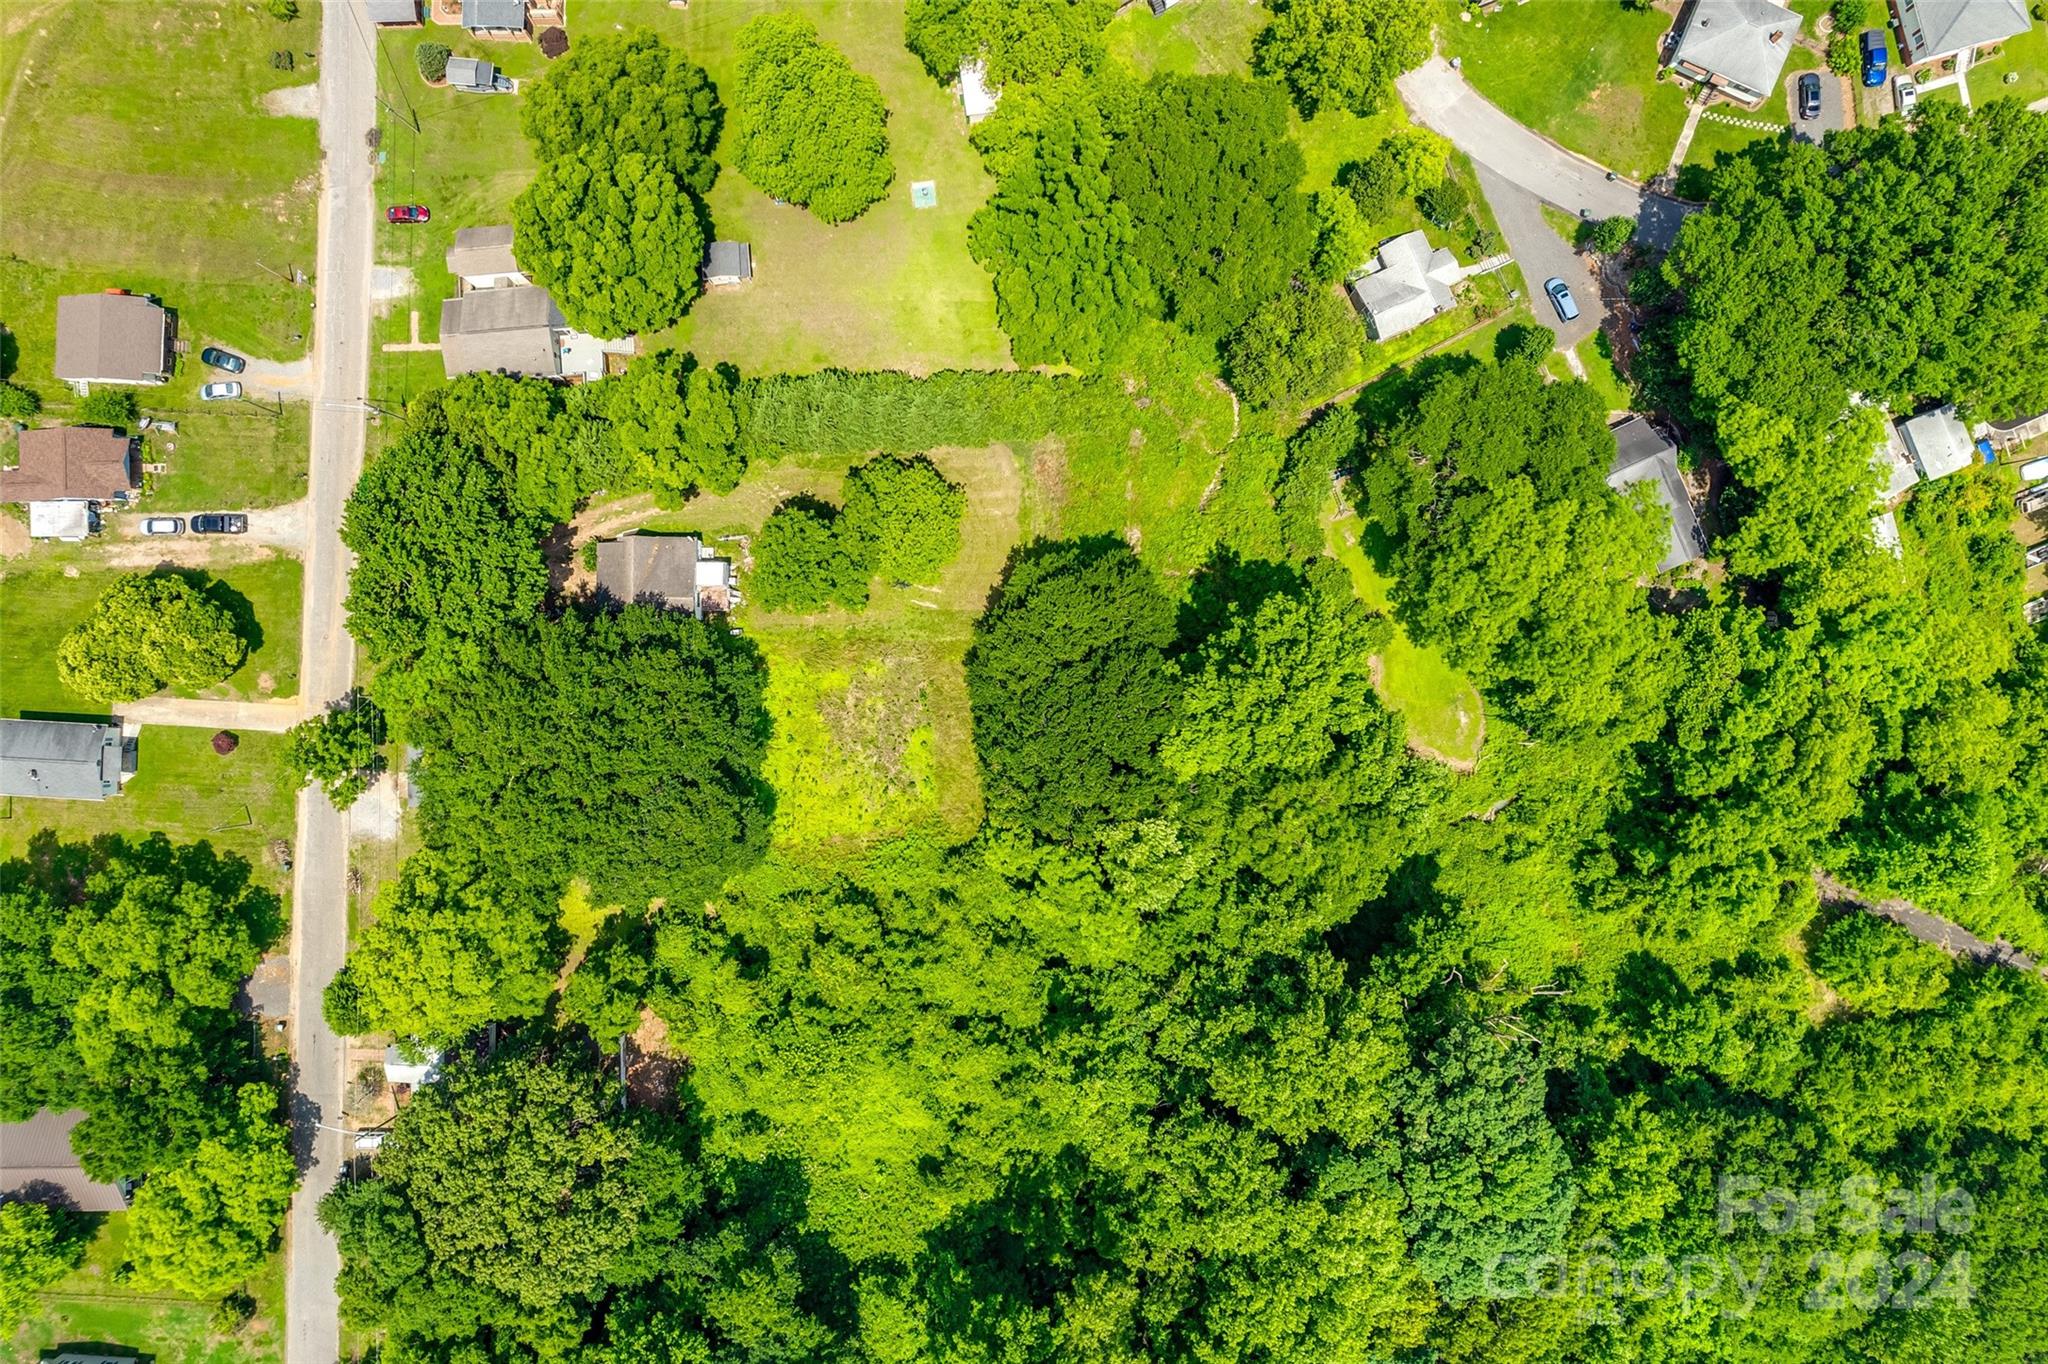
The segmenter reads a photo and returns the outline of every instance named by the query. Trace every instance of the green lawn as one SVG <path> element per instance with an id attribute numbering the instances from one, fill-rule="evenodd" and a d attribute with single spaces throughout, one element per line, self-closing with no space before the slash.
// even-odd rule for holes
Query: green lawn
<path id="1" fill-rule="evenodd" d="M 749 285 L 706 295 L 671 332 L 644 338 L 649 347 L 672 343 L 751 373 L 806 371 L 832 365 L 927 372 L 944 367 L 1000 367 L 1008 363 L 1008 343 L 997 328 L 990 277 L 967 254 L 966 223 L 991 190 L 952 93 L 932 80 L 903 45 L 902 6 L 892 0 L 732 0 L 680 9 L 633 0 L 578 0 L 571 33 L 609 31 L 615 24 L 653 28 L 705 66 L 721 89 L 729 92 L 736 73 L 735 37 L 748 18 L 773 10 L 801 13 L 862 72 L 878 80 L 890 111 L 889 134 L 897 178 L 886 198 L 851 223 L 828 227 L 801 208 L 779 206 L 727 166 L 708 199 L 717 235 L 751 243 L 757 276 Z M 451 287 L 440 258 L 457 227 L 509 222 L 510 204 L 531 177 L 531 160 L 517 124 L 521 96 L 481 97 L 427 89 L 417 76 L 411 50 L 423 39 L 446 42 L 460 54 L 478 46 L 449 28 L 393 32 L 383 37 L 386 99 L 419 114 L 419 136 L 387 114 L 380 196 L 426 203 L 436 215 L 428 229 L 380 229 L 379 259 L 412 267 L 417 285 L 414 299 L 398 301 L 378 329 L 379 342 L 405 340 L 411 309 L 420 309 L 422 339 L 436 337 L 439 304 Z M 441 379 L 439 355 L 383 353 L 373 387 L 382 398 L 401 397 Z M 530 45 L 492 43 L 481 48 L 516 76 L 538 76 L 546 63 Z M 910 207 L 910 182 L 935 180 L 939 206 L 925 211 Z"/>
<path id="2" fill-rule="evenodd" d="M 1254 38 L 1268 21 L 1268 10 L 1243 0 L 1187 0 L 1155 18 L 1145 3 L 1134 3 L 1117 15 L 1105 33 L 1109 52 L 1142 76 L 1161 71 L 1185 74 L 1242 74 L 1248 67 Z"/>
<path id="3" fill-rule="evenodd" d="M 6 642 L 0 654 L 0 713 L 107 714 L 107 705 L 70 693 L 59 680 L 55 660 L 57 643 L 88 613 L 101 593 L 123 572 L 115 569 L 81 566 L 78 550 L 37 555 L 28 564 L 16 561 L 0 573 L 0 620 L 6 621 Z M 280 556 L 228 566 L 197 580 L 213 582 L 210 591 L 237 615 L 244 636 L 253 646 L 245 664 L 225 682 L 198 695 L 239 699 L 295 696 L 298 689 L 302 576 L 299 561 Z"/>
<path id="4" fill-rule="evenodd" d="M 270 862 L 267 851 L 273 841 L 294 838 L 296 785 L 282 764 L 286 739 L 280 735 L 244 731 L 234 753 L 218 756 L 211 747 L 212 730 L 147 724 L 138 738 L 137 770 L 118 797 L 102 802 L 42 801 L 0 797 L 0 858 L 22 855 L 32 837 L 46 829 L 75 842 L 111 832 L 134 838 L 161 831 L 177 842 L 210 841 L 216 848 L 242 856 L 256 868 L 258 878 L 282 895 L 289 891 L 289 875 Z"/>
<path id="5" fill-rule="evenodd" d="M 1575 350 L 1586 372 L 1586 382 L 1600 395 L 1610 411 L 1629 410 L 1633 404 L 1633 397 L 1629 385 L 1616 368 L 1612 355 L 1612 347 L 1606 332 L 1601 330 L 1581 341 Z"/>
<path id="6" fill-rule="evenodd" d="M 283 1254 L 273 1255 L 248 1286 L 257 1303 L 257 1315 L 237 1337 L 218 1337 L 208 1328 L 213 1301 L 136 1293 L 114 1282 L 114 1272 L 124 1257 L 128 1214 L 110 1214 L 103 1222 L 81 1268 L 39 1296 L 39 1307 L 11 1338 L 0 1340 L 0 1364 L 32 1364 L 60 1344 L 87 1342 L 120 1347 L 121 1353 L 136 1352 L 158 1364 L 262 1364 L 283 1358 Z"/>
<path id="7" fill-rule="evenodd" d="M 1411 745 L 1426 754 L 1465 769 L 1478 761 L 1484 726 L 1482 701 L 1473 685 L 1435 650 L 1415 644 L 1397 622 L 1390 642 L 1380 657 L 1376 685 L 1383 701 L 1404 717 Z M 1359 542 L 1360 522 L 1338 495 L 1333 493 L 1325 524 L 1327 551 L 1348 570 L 1358 597 L 1377 612 L 1390 613 L 1390 580 L 1375 565 Z"/>
<path id="8" fill-rule="evenodd" d="M 266 113 L 263 95 L 313 79 L 320 22 L 317 0 L 305 0 L 299 20 L 281 25 L 253 4 L 78 3 L 7 6 L 0 28 L 0 69 L 8 78 L 0 136 L 0 314 L 22 346 L 19 382 L 51 391 L 52 316 L 21 306 L 47 292 L 50 274 L 70 288 L 124 287 L 157 295 L 178 314 L 180 337 L 217 339 L 252 355 L 287 359 L 304 353 L 311 297 L 265 270 L 313 272 L 319 156 L 315 119 Z M 296 70 L 273 69 L 273 52 L 292 52 Z"/>
<path id="9" fill-rule="evenodd" d="M 2029 103 L 2048 96 L 2048 23 L 2037 19 L 2027 32 L 2002 44 L 1998 55 L 1973 66 L 1968 76 L 1973 102 L 1980 104 L 1999 98 L 2016 98 Z M 2008 74 L 2018 77 L 2012 84 L 2004 83 Z"/>
<path id="10" fill-rule="evenodd" d="M 1517 120 L 1598 162 L 1639 180 L 1662 171 L 1684 122 L 1686 96 L 1678 81 L 1656 79 L 1659 46 L 1673 19 L 1661 8 L 1631 9 L 1608 0 L 1564 6 L 1548 3 L 1513 5 L 1469 23 L 1459 21 L 1460 5 L 1444 0 L 1438 29 L 1446 55 L 1462 58 L 1463 71 L 1478 91 Z"/>

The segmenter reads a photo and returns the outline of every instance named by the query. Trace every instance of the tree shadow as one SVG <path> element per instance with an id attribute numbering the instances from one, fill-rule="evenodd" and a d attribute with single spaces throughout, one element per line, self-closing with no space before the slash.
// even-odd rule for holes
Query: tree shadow
<path id="1" fill-rule="evenodd" d="M 1301 591 L 1304 580 L 1298 567 L 1266 560 L 1245 560 L 1232 549 L 1220 549 L 1194 573 L 1188 593 L 1180 605 L 1176 625 L 1182 649 L 1193 650 L 1226 624 L 1234 608 L 1248 616 L 1256 613 L 1267 600 L 1276 595 Z"/>
<path id="2" fill-rule="evenodd" d="M 18 341 L 12 331 L 4 325 L 0 325 L 0 382 L 11 378 L 18 368 L 20 350 Z"/>

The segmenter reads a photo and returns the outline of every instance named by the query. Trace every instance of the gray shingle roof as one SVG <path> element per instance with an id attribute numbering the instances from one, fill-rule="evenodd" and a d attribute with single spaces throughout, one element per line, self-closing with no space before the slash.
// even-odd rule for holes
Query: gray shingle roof
<path id="1" fill-rule="evenodd" d="M 469 29 L 524 29 L 526 21 L 526 0 L 462 0 L 462 26 Z"/>
<path id="2" fill-rule="evenodd" d="M 449 85 L 459 89 L 475 91 L 487 91 L 492 89 L 497 77 L 495 65 L 486 59 L 452 56 L 446 62 L 445 76 Z"/>
<path id="3" fill-rule="evenodd" d="M 1898 9 L 1913 62 L 2018 36 L 2029 29 L 2032 23 L 2023 0 L 1899 0 Z M 1916 29 L 1925 41 L 1913 41 Z"/>
<path id="4" fill-rule="evenodd" d="M 29 798 L 100 800 L 119 793 L 123 737 L 118 726 L 96 723 L 0 718 L 0 794 Z"/>
<path id="5" fill-rule="evenodd" d="M 519 270 L 513 251 L 514 229 L 507 225 L 464 228 L 458 230 L 445 258 L 448 271 L 458 277 L 479 277 L 514 273 Z"/>
<path id="6" fill-rule="evenodd" d="M 66 380 L 140 383 L 161 381 L 169 371 L 168 318 L 163 308 L 139 295 L 101 293 L 60 296 L 57 305 L 55 375 Z"/>
<path id="7" fill-rule="evenodd" d="M 698 567 L 701 556 L 701 542 L 695 537 L 634 534 L 598 543 L 596 573 L 599 596 L 620 605 L 649 601 L 675 610 L 695 611 L 699 586 Z"/>
<path id="8" fill-rule="evenodd" d="M 1351 282 L 1350 291 L 1370 322 L 1374 336 L 1384 340 L 1413 329 L 1455 304 L 1450 286 L 1463 274 L 1453 254 L 1446 248 L 1431 248 L 1426 235 L 1419 229 L 1385 241 L 1378 249 L 1379 269 Z"/>
<path id="9" fill-rule="evenodd" d="M 372 24 L 397 24 L 416 23 L 420 21 L 420 0 L 365 0 L 366 15 Z"/>
<path id="10" fill-rule="evenodd" d="M 1696 0 L 1672 60 L 1694 65 L 1754 92 L 1767 94 L 1774 89 L 1803 22 L 1800 15 L 1767 0 Z"/>
<path id="11" fill-rule="evenodd" d="M 707 278 L 716 279 L 734 278 L 744 281 L 752 278 L 751 248 L 748 243 L 733 241 L 713 241 L 709 248 L 704 272 Z"/>
<path id="12" fill-rule="evenodd" d="M 528 285 L 475 291 L 443 302 L 441 318 L 441 341 L 445 372 L 451 378 L 464 373 L 497 370 L 546 377 L 560 377 L 556 330 L 567 326 L 546 290 Z"/>
<path id="13" fill-rule="evenodd" d="M 1679 470 L 1674 447 L 1650 423 L 1638 416 L 1630 416 L 1612 428 L 1618 450 L 1606 482 L 1615 492 L 1624 494 L 1634 483 L 1652 482 L 1657 499 L 1669 513 L 1670 525 L 1666 551 L 1658 566 L 1661 573 L 1701 557 L 1698 522 Z"/>

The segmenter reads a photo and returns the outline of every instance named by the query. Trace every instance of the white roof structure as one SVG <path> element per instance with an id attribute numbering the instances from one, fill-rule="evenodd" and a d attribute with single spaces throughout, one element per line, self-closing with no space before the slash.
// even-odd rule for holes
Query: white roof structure
<path id="1" fill-rule="evenodd" d="M 441 1051 L 427 1052 L 421 1062 L 408 1061 L 397 1044 L 387 1046 L 384 1061 L 386 1083 L 414 1087 L 435 1082 L 440 1076 Z"/>
<path id="2" fill-rule="evenodd" d="M 1414 329 L 1455 304 L 1451 289 L 1463 276 L 1464 271 L 1449 248 L 1431 248 L 1424 231 L 1416 230 L 1380 243 L 1374 270 L 1351 281 L 1350 290 L 1375 339 L 1386 340 Z"/>
<path id="3" fill-rule="evenodd" d="M 1902 557 L 1902 544 L 1895 512 L 1886 511 L 1871 518 L 1872 537 L 1876 544 L 1896 557 Z"/>
<path id="4" fill-rule="evenodd" d="M 85 540 L 90 532 L 90 510 L 87 502 L 81 498 L 31 502 L 27 504 L 29 533 L 32 538 L 77 542 Z"/>
<path id="5" fill-rule="evenodd" d="M 2032 26 L 2025 0 L 1897 0 L 1896 6 L 1907 62 L 1914 65 L 2023 34 Z"/>
<path id="6" fill-rule="evenodd" d="M 1946 405 L 1919 414 L 1898 424 L 1898 433 L 1921 476 L 1929 480 L 1941 478 L 1967 468 L 1975 460 L 1974 448 L 1968 433 L 1957 418 L 1954 405 Z"/>
<path id="7" fill-rule="evenodd" d="M 1895 427 L 1887 422 L 1884 437 L 1873 447 L 1871 459 L 1885 481 L 1879 492 L 1879 501 L 1886 503 L 1893 502 L 1920 482 L 1920 475 Z"/>
<path id="8" fill-rule="evenodd" d="M 960 67 L 959 90 L 967 121 L 971 126 L 994 113 L 1001 95 L 1000 90 L 991 90 L 986 83 L 986 64 L 981 58 L 965 60 Z"/>
<path id="9" fill-rule="evenodd" d="M 1768 0 L 1695 0 L 1672 58 L 1674 65 L 1718 88 L 1725 88 L 1751 102 L 1765 97 L 1774 89 L 1803 23 L 1801 16 Z"/>

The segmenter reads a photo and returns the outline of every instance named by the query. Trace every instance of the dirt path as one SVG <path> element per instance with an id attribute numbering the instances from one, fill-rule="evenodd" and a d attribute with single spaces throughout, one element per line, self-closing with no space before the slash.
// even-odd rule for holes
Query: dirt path
<path id="1" fill-rule="evenodd" d="M 120 718 L 126 723 L 155 724 L 183 727 L 281 733 L 305 718 L 305 703 L 297 698 L 272 701 L 230 701 L 161 697 L 149 697 L 119 707 Z"/>

